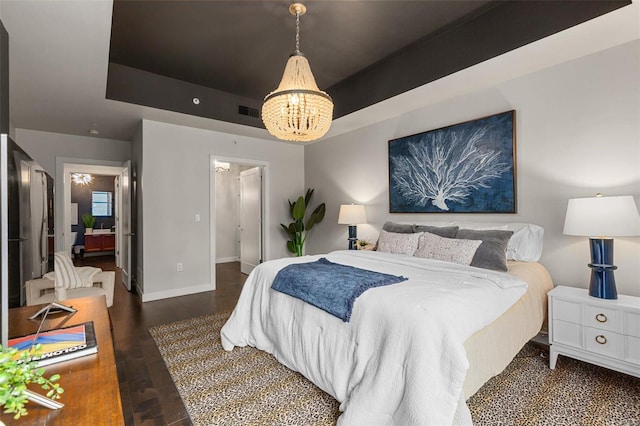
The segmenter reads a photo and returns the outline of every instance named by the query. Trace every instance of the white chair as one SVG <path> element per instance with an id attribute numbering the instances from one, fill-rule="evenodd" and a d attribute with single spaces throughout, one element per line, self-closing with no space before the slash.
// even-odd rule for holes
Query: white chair
<path id="1" fill-rule="evenodd" d="M 47 273 L 41 278 L 27 281 L 26 288 L 27 305 L 44 304 L 55 300 L 60 302 L 67 299 L 105 295 L 107 308 L 113 305 L 113 296 L 115 280 L 115 271 L 103 271 L 99 268 L 89 267 L 74 267 L 67 252 L 56 252 L 55 257 L 55 271 Z"/>

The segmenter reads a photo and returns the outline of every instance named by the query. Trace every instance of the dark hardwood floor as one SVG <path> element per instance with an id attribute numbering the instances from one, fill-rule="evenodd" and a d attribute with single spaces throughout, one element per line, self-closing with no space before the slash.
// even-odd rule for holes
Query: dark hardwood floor
<path id="1" fill-rule="evenodd" d="M 236 303 L 246 276 L 240 273 L 240 266 L 238 262 L 217 264 L 217 290 L 203 293 L 143 303 L 137 295 L 129 292 L 121 283 L 119 272 L 116 268 L 113 255 L 103 257 L 87 257 L 75 261 L 76 266 L 89 265 L 116 271 L 116 282 L 113 305 L 109 310 L 113 326 L 114 345 L 124 417 L 126 425 L 191 425 L 190 419 L 156 346 L 148 331 L 149 327 L 212 313 L 232 310 Z M 204 329 L 203 337 L 207 337 Z"/>

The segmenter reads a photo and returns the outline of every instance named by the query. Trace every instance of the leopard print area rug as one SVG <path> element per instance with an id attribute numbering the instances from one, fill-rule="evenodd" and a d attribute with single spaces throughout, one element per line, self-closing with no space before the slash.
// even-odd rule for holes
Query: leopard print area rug
<path id="1" fill-rule="evenodd" d="M 150 328 L 150 332 L 156 343 L 194 425 L 334 425 L 340 413 L 338 402 L 303 377 L 278 363 L 273 356 L 253 348 L 236 348 L 230 352 L 223 351 L 219 336 L 220 330 L 229 316 L 228 312 L 200 317 Z M 475 425 L 640 425 L 640 379 L 561 356 L 554 371 L 548 369 L 548 350 L 529 342 L 503 372 L 490 380 L 467 402 Z"/>

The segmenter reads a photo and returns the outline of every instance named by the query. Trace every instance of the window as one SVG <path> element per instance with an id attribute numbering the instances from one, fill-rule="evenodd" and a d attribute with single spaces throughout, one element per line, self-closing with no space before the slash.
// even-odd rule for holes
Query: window
<path id="1" fill-rule="evenodd" d="M 92 216 L 112 216 L 112 192 L 98 191 L 92 191 Z"/>

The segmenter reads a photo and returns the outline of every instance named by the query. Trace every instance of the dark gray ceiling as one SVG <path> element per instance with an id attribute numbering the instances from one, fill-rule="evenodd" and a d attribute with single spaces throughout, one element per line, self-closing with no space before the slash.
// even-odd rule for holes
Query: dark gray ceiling
<path id="1" fill-rule="evenodd" d="M 334 98 L 336 118 L 483 61 L 628 4 L 629 0 L 575 1 L 439 1 L 306 1 L 307 13 L 301 17 L 301 49 L 309 60 L 318 85 Z M 237 112 L 238 105 L 259 109 L 265 95 L 275 89 L 281 77 L 287 59 L 295 46 L 295 18 L 288 13 L 289 1 L 131 1 L 115 0 L 113 11 L 107 98 L 261 127 L 260 119 L 240 116 Z M 205 102 L 195 107 L 190 100 L 197 96 Z"/>

